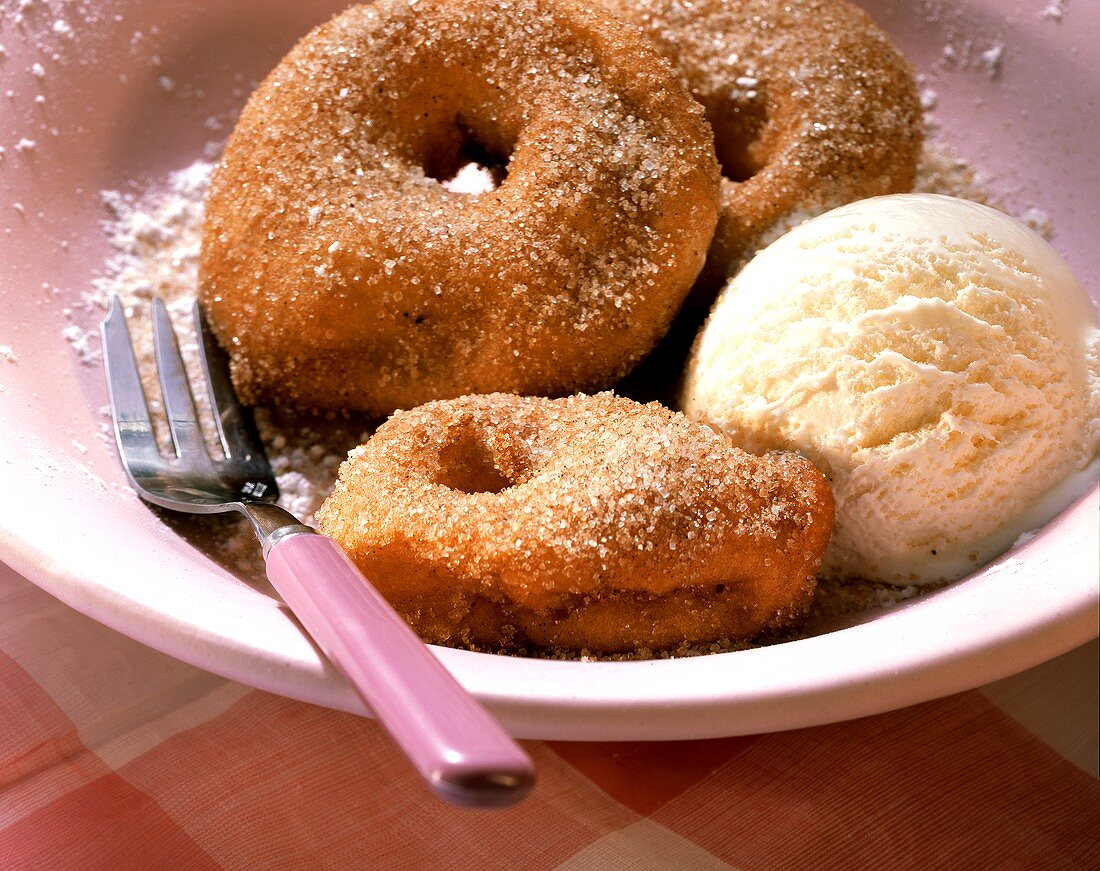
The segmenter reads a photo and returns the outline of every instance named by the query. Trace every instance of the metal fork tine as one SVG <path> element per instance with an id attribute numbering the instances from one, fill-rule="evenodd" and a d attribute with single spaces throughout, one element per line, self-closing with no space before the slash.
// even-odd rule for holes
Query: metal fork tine
<path id="1" fill-rule="evenodd" d="M 201 304 L 197 300 L 192 311 L 196 332 L 202 345 L 202 363 L 208 390 L 220 439 L 227 458 L 251 462 L 256 457 L 261 458 L 265 456 L 263 448 L 250 413 L 240 403 L 231 382 L 227 355 L 219 345 L 210 328 Z"/>
<path id="2" fill-rule="evenodd" d="M 159 297 L 153 299 L 153 336 L 159 383 L 173 443 L 178 458 L 188 454 L 190 459 L 203 456 L 208 457 L 187 375 L 174 331 L 165 305 Z"/>
<path id="3" fill-rule="evenodd" d="M 124 308 L 119 297 L 112 294 L 108 315 L 101 325 L 101 336 L 108 387 L 108 392 L 119 450 L 127 461 L 155 462 L 161 460 L 127 325 Z"/>

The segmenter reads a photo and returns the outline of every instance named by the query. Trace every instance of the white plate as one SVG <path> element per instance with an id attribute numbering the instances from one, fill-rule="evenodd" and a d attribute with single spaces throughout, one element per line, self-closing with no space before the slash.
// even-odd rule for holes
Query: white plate
<path id="1" fill-rule="evenodd" d="M 206 3 L 116 2 L 97 4 L 94 21 L 74 21 L 74 37 L 53 30 L 52 2 L 28 8 L 21 24 L 6 12 L 1 37 L 0 92 L 9 90 L 0 129 L 0 344 L 12 347 L 17 362 L 0 359 L 0 559 L 82 612 L 171 655 L 254 686 L 333 707 L 360 711 L 359 705 L 278 602 L 230 574 L 180 538 L 139 502 L 124 482 L 112 449 L 98 437 L 105 398 L 99 367 L 82 365 L 61 333 L 71 322 L 66 313 L 108 254 L 97 192 L 189 164 L 211 135 L 202 122 L 243 103 L 252 81 L 265 73 L 292 42 L 339 4 Z M 1027 545 L 950 588 L 888 611 L 859 614 L 817 637 L 760 649 L 671 661 L 592 663 L 528 660 L 437 649 L 445 664 L 519 736 L 570 739 L 670 739 L 742 734 L 812 725 L 879 712 L 983 684 L 1051 658 L 1097 635 L 1099 492 L 1095 489 Z M 918 67 L 932 73 L 946 138 L 990 174 L 991 185 L 1017 213 L 1034 204 L 1048 211 L 1058 232 L 1053 241 L 1087 283 L 1098 273 L 1096 192 L 1100 187 L 1092 147 L 1098 139 L 1096 108 L 1100 77 L 1087 60 L 1100 35 L 1100 7 L 1071 3 L 1063 23 L 1041 17 L 1041 3 L 977 0 L 925 22 L 921 5 L 900 1 L 870 7 Z M 1004 45 L 999 77 L 980 59 L 966 69 L 943 66 L 943 49 L 970 39 L 974 55 Z"/>

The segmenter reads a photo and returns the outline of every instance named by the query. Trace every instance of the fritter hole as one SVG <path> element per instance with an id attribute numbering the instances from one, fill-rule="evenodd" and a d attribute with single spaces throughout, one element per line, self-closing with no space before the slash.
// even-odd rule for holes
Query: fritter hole
<path id="1" fill-rule="evenodd" d="M 724 177 L 734 182 L 743 182 L 753 177 L 768 161 L 761 138 L 766 120 L 765 108 L 762 102 L 745 103 L 724 100 L 706 106 L 706 114 L 715 134 L 716 154 Z"/>
<path id="2" fill-rule="evenodd" d="M 516 483 L 497 468 L 490 448 L 472 431 L 467 431 L 440 451 L 440 470 L 437 476 L 437 482 L 454 490 L 470 494 L 479 493 L 499 493 Z"/>
<path id="3" fill-rule="evenodd" d="M 438 138 L 432 151 L 425 157 L 424 168 L 426 175 L 442 183 L 454 192 L 471 193 L 460 177 L 469 173 L 472 165 L 481 177 L 475 185 L 475 192 L 480 193 L 500 186 L 507 177 L 510 153 L 501 148 L 488 144 L 462 123 L 461 119 L 456 119 L 454 127 Z"/>

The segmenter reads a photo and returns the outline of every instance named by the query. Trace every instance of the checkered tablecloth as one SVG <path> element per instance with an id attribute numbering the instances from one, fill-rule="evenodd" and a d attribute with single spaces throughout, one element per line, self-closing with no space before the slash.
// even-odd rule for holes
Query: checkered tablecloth
<path id="1" fill-rule="evenodd" d="M 539 785 L 522 805 L 502 813 L 453 809 L 430 796 L 375 722 L 247 688 L 158 654 L 78 614 L 0 564 L 0 869 L 298 868 L 521 869 L 1100 868 L 1100 783 L 1096 778 L 1096 644 L 990 688 L 859 721 L 786 733 L 696 742 L 619 744 L 526 742 L 539 768 Z"/>

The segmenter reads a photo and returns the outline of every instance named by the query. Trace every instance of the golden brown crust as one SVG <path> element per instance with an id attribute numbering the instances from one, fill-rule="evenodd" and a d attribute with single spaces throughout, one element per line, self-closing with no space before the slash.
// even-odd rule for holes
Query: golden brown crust
<path id="1" fill-rule="evenodd" d="M 436 398 L 496 390 L 554 394 L 607 385 L 623 375 L 661 336 L 702 266 L 717 217 L 718 175 L 711 134 L 700 109 L 647 39 L 616 17 L 573 0 L 382 0 L 350 9 L 305 37 L 256 90 L 241 116 L 214 176 L 207 206 L 200 274 L 201 296 L 217 336 L 233 356 L 234 380 L 245 401 L 384 412 Z M 510 159 L 507 178 L 494 190 L 476 196 L 453 193 L 428 173 L 445 178 L 465 140 Z"/>
<path id="2" fill-rule="evenodd" d="M 733 447 L 724 436 L 655 404 L 644 405 L 606 393 L 555 400 L 496 394 L 433 403 L 395 415 L 343 465 L 336 488 L 318 514 L 321 530 L 335 539 L 424 638 L 437 643 L 495 645 L 508 642 L 615 652 L 753 636 L 803 613 L 832 527 L 832 498 L 824 478 L 808 462 L 790 453 L 755 457 Z"/>
<path id="3" fill-rule="evenodd" d="M 718 155 L 724 172 L 719 223 L 698 288 L 709 299 L 744 260 L 786 224 L 864 197 L 911 191 L 922 140 L 919 94 L 907 63 L 866 13 L 843 0 L 600 0 L 605 6 L 639 24 L 677 68 L 714 128 Z"/>

